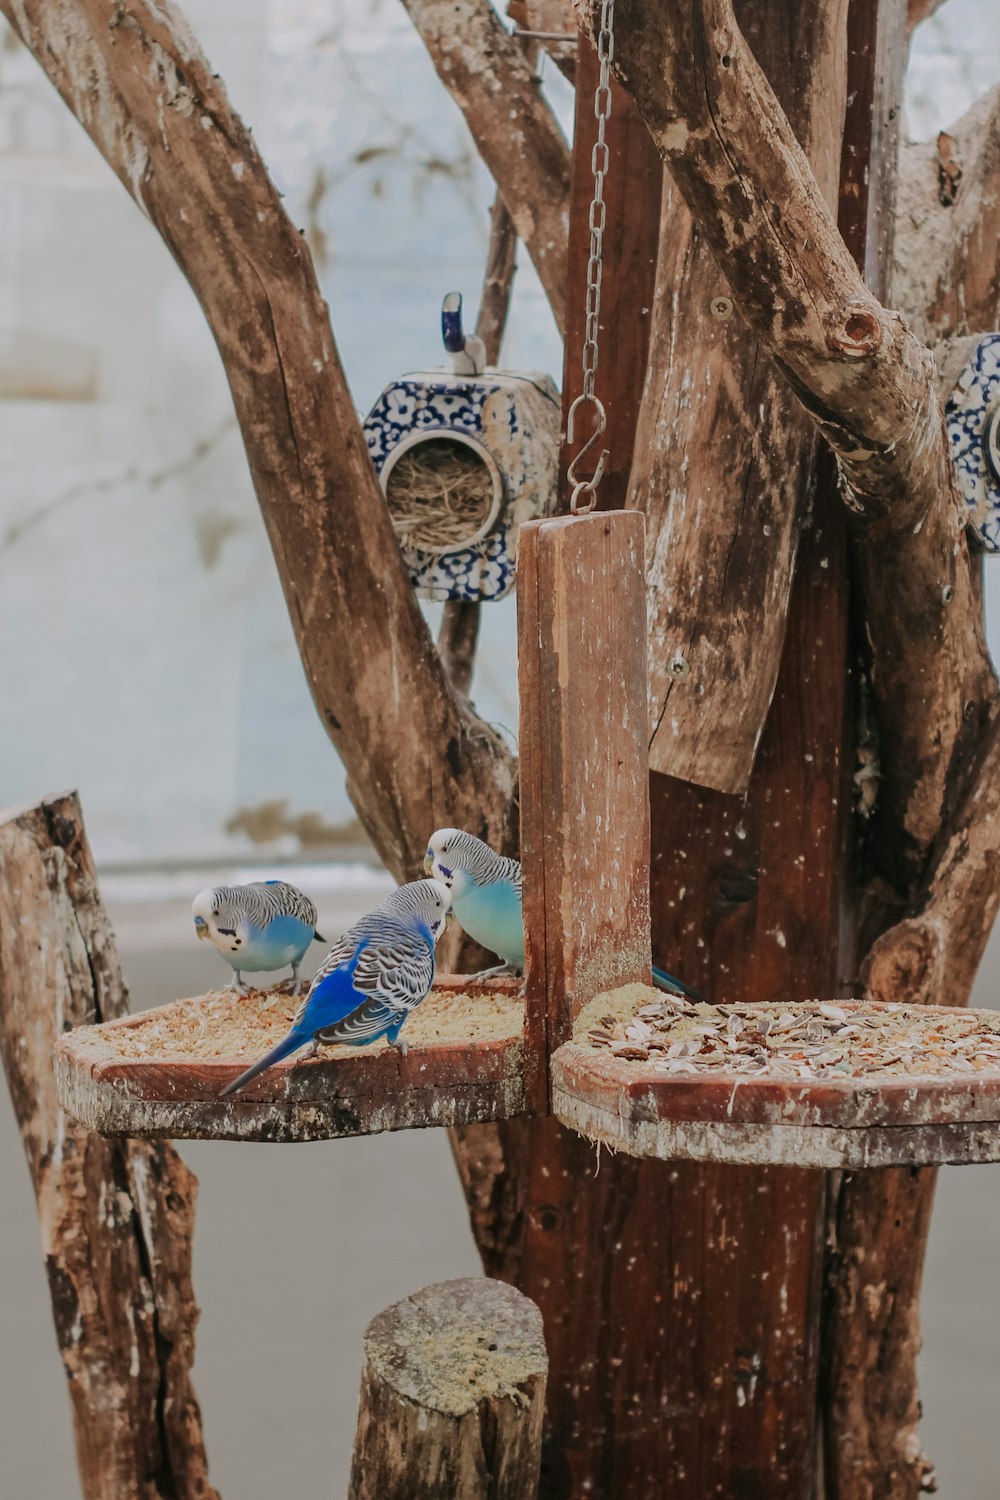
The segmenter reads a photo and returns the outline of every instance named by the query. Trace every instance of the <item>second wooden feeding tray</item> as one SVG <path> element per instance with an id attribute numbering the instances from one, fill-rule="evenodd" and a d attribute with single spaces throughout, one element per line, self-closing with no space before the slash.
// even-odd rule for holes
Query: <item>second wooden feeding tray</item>
<path id="1" fill-rule="evenodd" d="M 760 1165 L 849 1168 L 1000 1161 L 1000 1012 L 859 1002 L 699 1006 L 635 984 L 596 998 L 578 1016 L 572 1040 L 555 1051 L 552 1062 L 553 1113 L 565 1124 L 595 1140 L 637 1156 Z"/>
<path id="2" fill-rule="evenodd" d="M 102 1135 L 292 1142 L 307 1141 L 401 1129 L 482 1122 L 524 1112 L 523 1053 L 524 1004 L 515 981 L 495 979 L 473 984 L 461 977 L 438 976 L 433 992 L 406 1023 L 407 1057 L 382 1042 L 368 1048 L 330 1047 L 310 1061 L 297 1054 L 260 1076 L 237 1095 L 219 1100 L 219 1091 L 287 1033 L 297 1003 L 285 989 L 240 996 L 231 991 L 216 992 L 65 1034 L 56 1045 L 55 1070 L 59 1102 L 68 1114 Z"/>

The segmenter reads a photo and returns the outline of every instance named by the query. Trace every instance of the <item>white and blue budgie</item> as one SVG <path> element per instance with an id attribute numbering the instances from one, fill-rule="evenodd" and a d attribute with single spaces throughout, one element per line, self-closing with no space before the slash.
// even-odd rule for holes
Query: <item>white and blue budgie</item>
<path id="1" fill-rule="evenodd" d="M 476 977 L 509 972 L 520 974 L 524 971 L 525 949 L 522 909 L 522 876 L 520 862 L 496 853 L 488 844 L 463 829 L 445 828 L 436 831 L 430 839 L 424 861 L 425 869 L 450 888 L 453 910 L 464 931 L 477 942 L 504 960 L 501 965 Z M 703 998 L 659 966 L 652 965 L 652 978 L 658 987 L 667 991 L 673 990 L 696 1000 Z"/>
<path id="2" fill-rule="evenodd" d="M 452 907 L 463 930 L 478 943 L 498 955 L 504 962 L 495 969 L 485 971 L 481 978 L 494 973 L 522 973 L 525 965 L 525 947 L 522 911 L 522 879 L 520 862 L 497 853 L 482 840 L 463 830 L 445 827 L 432 834 L 425 854 L 424 867 L 433 877 L 442 881 L 451 891 Z"/>
<path id="3" fill-rule="evenodd" d="M 258 1075 L 311 1041 L 313 1055 L 320 1044 L 366 1045 L 383 1038 L 405 1056 L 407 1047 L 398 1037 L 408 1016 L 430 992 L 435 972 L 435 945 L 444 928 L 452 899 L 446 885 L 429 878 L 401 886 L 361 919 L 336 943 L 321 966 L 294 1017 L 291 1030 L 281 1042 L 219 1093 L 221 1098 L 236 1092 Z"/>
<path id="4" fill-rule="evenodd" d="M 192 913 L 198 939 L 209 939 L 234 971 L 230 988 L 246 994 L 241 973 L 273 971 L 291 965 L 295 995 L 300 990 L 298 971 L 306 951 L 313 940 L 325 941 L 316 931 L 317 913 L 315 906 L 299 889 L 285 882 L 275 880 L 236 886 L 222 886 L 204 890 L 193 900 Z"/>

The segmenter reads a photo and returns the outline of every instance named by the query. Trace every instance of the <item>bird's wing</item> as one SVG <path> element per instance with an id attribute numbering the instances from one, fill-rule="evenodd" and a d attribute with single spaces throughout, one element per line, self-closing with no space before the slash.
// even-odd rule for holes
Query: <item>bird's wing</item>
<path id="1" fill-rule="evenodd" d="M 330 950 L 314 977 L 293 1018 L 293 1028 L 299 1028 L 308 1024 L 306 1014 L 321 988 L 342 965 L 349 962 L 355 954 L 357 944 L 348 934 L 338 940 Z M 354 1004 L 357 1004 L 357 971 L 355 970 L 350 990 L 355 993 Z"/>
<path id="2" fill-rule="evenodd" d="M 342 1019 L 315 1032 L 316 1039 L 327 1044 L 334 1042 L 358 1045 L 376 1040 L 400 1023 L 400 1013 L 398 1009 L 380 998 L 370 998 Z"/>
<path id="3" fill-rule="evenodd" d="M 433 946 L 418 932 L 408 933 L 402 931 L 373 939 L 360 955 L 354 979 L 355 988 L 389 1005 L 397 1014 L 404 1013 L 424 999 L 433 981 L 435 965 Z"/>

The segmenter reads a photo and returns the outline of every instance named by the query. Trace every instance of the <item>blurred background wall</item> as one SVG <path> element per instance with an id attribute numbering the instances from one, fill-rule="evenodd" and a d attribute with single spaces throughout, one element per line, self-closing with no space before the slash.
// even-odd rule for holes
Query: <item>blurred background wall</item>
<path id="1" fill-rule="evenodd" d="M 314 714 L 251 487 L 220 363 L 198 307 L 164 247 L 13 35 L 0 28 L 0 806 L 72 784 L 79 788 L 137 1006 L 204 989 L 226 975 L 191 939 L 188 906 L 199 866 L 237 874 L 290 860 L 318 901 L 328 937 L 385 884 L 357 835 L 339 764 Z M 305 1148 L 187 1145 L 183 1152 L 202 1179 L 194 1277 L 203 1312 L 196 1369 L 214 1479 L 229 1500 L 344 1493 L 365 1322 L 384 1305 L 427 1282 L 479 1269 L 444 1135 L 431 1131 Z M 356 404 L 363 412 L 391 376 L 438 360 L 440 297 L 455 288 L 476 305 L 493 189 L 397 0 L 187 0 L 187 15 L 311 243 Z M 1000 1414 L 1000 1311 L 994 1295 L 1000 1252 L 1000 1170 L 981 1168 L 943 1173 L 926 1279 L 925 1442 L 938 1461 L 944 1500 L 983 1500 L 1000 1492 L 1000 1460 L 990 1434 Z M 21 1146 L 0 1089 L 0 1497 L 69 1500 L 77 1493 L 66 1404 Z M 1000 73 L 1000 11 L 995 0 L 951 0 L 918 33 L 908 79 L 907 130 L 920 139 L 951 123 Z M 517 731 L 514 617 L 510 601 L 487 609 L 473 695 L 488 718 Z M 504 364 L 560 375 L 561 350 L 538 283 L 522 253 Z M 991 636 L 1000 643 L 1000 560 L 987 566 Z M 993 1003 L 1000 966 L 996 943 L 985 964 L 975 1000 Z M 545 75 L 565 121 L 572 109 L 569 90 L 549 64 Z"/>

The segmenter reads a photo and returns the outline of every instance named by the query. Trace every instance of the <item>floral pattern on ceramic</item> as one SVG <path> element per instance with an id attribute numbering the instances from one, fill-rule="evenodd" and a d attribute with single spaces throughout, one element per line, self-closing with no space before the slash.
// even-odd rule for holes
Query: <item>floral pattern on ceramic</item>
<path id="1" fill-rule="evenodd" d="M 993 451 L 996 452 L 995 434 L 1000 397 L 1000 332 L 979 338 L 973 353 L 952 390 L 945 407 L 946 428 L 960 493 L 967 508 L 968 524 L 984 550 L 993 553 L 1000 552 L 1000 478 L 987 454 L 989 431 L 994 432 Z"/>
<path id="2" fill-rule="evenodd" d="M 500 489 L 498 512 L 490 529 L 479 541 L 448 551 L 429 552 L 400 544 L 413 583 L 420 596 L 439 601 L 503 599 L 515 583 L 518 530 L 524 522 L 551 514 L 556 501 L 560 419 L 559 393 L 548 375 L 487 370 L 478 375 L 461 375 L 442 369 L 409 373 L 386 387 L 365 419 L 364 430 L 370 455 L 380 478 L 393 451 L 419 431 L 429 438 L 453 435 L 464 440 L 493 462 Z"/>

